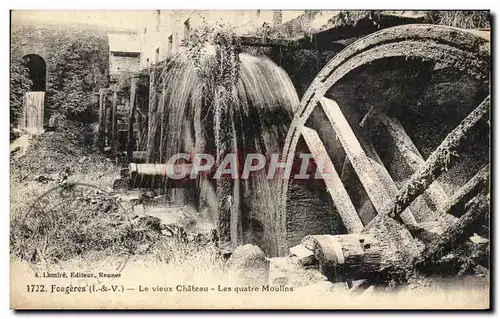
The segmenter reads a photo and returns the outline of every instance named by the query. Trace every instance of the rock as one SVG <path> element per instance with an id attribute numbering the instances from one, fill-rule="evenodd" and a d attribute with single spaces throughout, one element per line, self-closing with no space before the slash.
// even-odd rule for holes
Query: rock
<path id="1" fill-rule="evenodd" d="M 88 157 L 86 156 L 84 156 L 78 160 L 78 164 L 79 162 L 80 164 L 87 160 Z"/>
<path id="2" fill-rule="evenodd" d="M 175 231 L 170 227 L 166 225 L 162 224 L 161 227 L 162 227 L 161 234 L 167 237 L 173 237 L 175 235 Z"/>
<path id="3" fill-rule="evenodd" d="M 489 242 L 489 240 L 480 236 L 475 233 L 474 234 L 474 235 L 469 238 L 472 242 L 479 245 L 484 244 L 490 243 Z"/>
<path id="4" fill-rule="evenodd" d="M 20 150 L 21 149 L 20 146 L 14 146 L 16 147 L 11 147 L 10 152 L 11 154 L 16 152 Z"/>
<path id="5" fill-rule="evenodd" d="M 144 216 L 138 216 L 133 219 L 131 223 L 134 228 L 138 230 L 152 230 L 156 232 L 161 233 L 162 231 L 161 221 L 159 218 L 152 216 L 146 215 L 142 215 Z"/>
<path id="6" fill-rule="evenodd" d="M 132 192 L 121 193 L 115 194 L 114 197 L 121 201 L 129 202 L 134 203 L 138 203 L 140 199 L 140 193 L 137 191 L 130 191 Z"/>
<path id="7" fill-rule="evenodd" d="M 371 285 L 373 286 L 370 286 L 361 293 L 361 296 L 372 296 L 374 294 L 375 290 L 375 286 Z"/>
<path id="8" fill-rule="evenodd" d="M 21 132 L 17 129 L 12 127 L 11 125 L 10 128 L 10 141 L 12 141 L 20 137 L 21 136 Z"/>
<path id="9" fill-rule="evenodd" d="M 147 253 L 151 246 L 151 244 L 140 244 L 142 245 L 138 245 L 134 252 L 134 253 L 139 254 L 143 254 Z"/>
<path id="10" fill-rule="evenodd" d="M 297 257 L 275 257 L 269 259 L 270 263 L 269 270 L 269 284 L 281 284 L 296 287 L 303 287 L 315 283 L 325 281 L 327 280 L 326 276 L 322 275 L 317 269 L 305 269 Z"/>
<path id="11" fill-rule="evenodd" d="M 247 244 L 242 246 L 237 247 L 227 262 L 228 269 L 231 273 L 236 274 L 243 284 L 252 284 L 250 285 L 265 284 L 268 282 L 269 270 L 269 262 L 264 253 L 257 245 Z"/>
<path id="12" fill-rule="evenodd" d="M 125 178 L 129 176 L 129 169 L 127 168 L 121 168 L 120 171 L 120 177 Z"/>
<path id="13" fill-rule="evenodd" d="M 49 119 L 47 127 L 52 130 L 56 128 L 61 121 L 58 121 L 58 119 L 56 115 L 51 115 Z"/>
<path id="14" fill-rule="evenodd" d="M 314 252 L 310 250 L 303 246 L 303 245 L 299 244 L 299 245 L 293 247 L 289 249 L 290 253 L 292 256 L 296 256 L 301 264 L 305 266 L 314 264 L 316 260 L 314 254 Z"/>
<path id="15" fill-rule="evenodd" d="M 357 280 L 352 282 L 352 286 L 349 290 L 349 293 L 354 295 L 359 294 L 361 294 L 365 289 L 369 288 L 370 284 L 368 280 L 363 279 L 361 280 Z"/>
<path id="16" fill-rule="evenodd" d="M 150 200 L 156 197 L 156 194 L 152 191 L 146 191 L 141 194 L 141 199 L 144 200 Z"/>
<path id="17" fill-rule="evenodd" d="M 53 179 L 49 176 L 41 175 L 34 177 L 34 180 L 40 183 L 48 183 L 49 181 L 53 181 Z"/>
<path id="18" fill-rule="evenodd" d="M 220 244 L 219 251 L 221 255 L 222 255 L 225 260 L 228 260 L 234 252 L 238 247 L 237 245 L 231 242 L 228 242 L 221 245 Z"/>
<path id="19" fill-rule="evenodd" d="M 132 187 L 132 183 L 130 179 L 123 178 L 121 179 L 116 179 L 113 183 L 113 190 L 126 190 L 131 188 Z"/>
<path id="20" fill-rule="evenodd" d="M 144 205 L 140 204 L 139 205 L 135 205 L 133 208 L 133 212 L 135 215 L 139 215 L 140 216 L 145 214 L 145 210 Z"/>

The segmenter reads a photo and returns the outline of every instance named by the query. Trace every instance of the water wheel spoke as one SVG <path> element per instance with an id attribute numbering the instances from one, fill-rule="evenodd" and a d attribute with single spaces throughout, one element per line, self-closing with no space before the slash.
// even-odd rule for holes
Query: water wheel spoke
<path id="1" fill-rule="evenodd" d="M 398 119 L 391 117 L 376 109 L 375 108 L 368 120 L 370 125 L 374 126 L 379 129 L 386 131 L 391 139 L 391 144 L 394 145 L 394 150 L 398 152 L 400 158 L 408 167 L 413 174 L 426 162 Z M 427 215 L 432 211 L 438 211 L 442 209 L 444 204 L 448 199 L 447 195 L 439 182 L 434 182 L 424 193 L 424 198 L 421 202 L 419 211 L 425 210 Z M 400 172 L 396 169 L 394 174 L 398 174 Z M 397 176 L 401 178 L 405 178 L 405 176 Z M 396 196 L 397 192 L 393 195 Z"/>
<path id="2" fill-rule="evenodd" d="M 302 129 L 311 116 L 318 104 L 328 103 L 324 97 L 326 93 L 336 95 L 334 88 L 350 74 L 368 64 L 382 60 L 402 57 L 427 61 L 463 72 L 482 85 L 486 85 L 489 78 L 490 44 L 488 40 L 461 29 L 434 25 L 406 25 L 381 30 L 357 41 L 347 47 L 326 64 L 311 84 L 301 99 L 301 103 L 290 126 L 283 149 L 283 161 L 292 166 Z M 341 117 L 330 116 L 329 120 L 338 121 L 336 130 L 344 131 L 346 126 L 348 135 L 340 136 L 349 161 L 345 167 L 352 165 L 377 213 L 388 214 L 394 207 L 394 199 L 401 191 L 394 192 L 393 180 L 389 178 L 379 160 L 369 152 L 369 142 L 360 145 L 339 108 L 336 113 Z M 424 207 L 437 213 L 443 207 L 438 205 L 445 196 L 437 183 L 431 187 L 425 196 L 420 199 L 413 197 L 398 209 L 396 219 L 401 220 L 410 208 Z M 281 194 L 279 210 L 277 216 L 277 231 L 279 254 L 285 254 L 287 250 L 287 196 L 289 183 L 283 180 L 279 185 Z M 419 171 L 423 160 L 405 137 L 403 143 L 410 147 L 411 153 L 403 154 L 407 162 L 414 162 L 413 170 Z M 402 183 L 407 178 L 398 178 Z M 340 87 L 335 88 L 341 91 Z"/>
<path id="3" fill-rule="evenodd" d="M 443 211 L 444 213 L 452 215 L 456 217 L 460 217 L 463 213 L 463 209 L 468 202 L 479 192 L 486 187 L 488 187 L 490 174 L 489 169 L 489 165 L 485 165 L 463 186 L 454 193 L 452 197 L 448 200 L 444 206 Z"/>
<path id="4" fill-rule="evenodd" d="M 388 190 L 395 187 L 390 185 L 394 183 L 390 178 L 380 178 L 378 171 L 384 171 L 384 175 L 389 176 L 385 168 L 374 160 L 368 157 L 337 103 L 329 98 L 321 98 L 320 103 L 345 151 L 369 198 L 376 210 L 378 214 L 387 213 L 392 205 L 392 198 Z M 407 222 L 413 224 L 415 220 L 408 216 Z"/>
<path id="5" fill-rule="evenodd" d="M 323 163 L 322 167 L 319 170 L 325 182 L 327 189 L 342 220 L 344 225 L 349 233 L 355 233 L 359 232 L 363 229 L 363 225 L 349 196 L 320 138 L 315 130 L 305 127 L 302 130 L 302 135 L 316 163 Z"/>
<path id="6" fill-rule="evenodd" d="M 439 176 L 456 162 L 458 157 L 457 153 L 473 127 L 484 117 L 488 114 L 490 102 L 489 95 L 484 101 L 461 122 L 443 141 L 439 146 L 429 157 L 423 166 L 414 174 L 400 191 L 397 197 L 391 213 L 391 216 L 397 219 L 404 210 L 433 183 L 435 179 Z"/>

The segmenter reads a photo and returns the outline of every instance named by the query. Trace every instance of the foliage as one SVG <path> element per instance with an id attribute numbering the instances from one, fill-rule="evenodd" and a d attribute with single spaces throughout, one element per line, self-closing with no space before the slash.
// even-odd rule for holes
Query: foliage
<path id="1" fill-rule="evenodd" d="M 192 30 L 188 39 L 184 39 L 181 45 L 186 48 L 187 54 L 202 78 L 210 78 L 217 74 L 221 77 L 220 80 L 224 80 L 226 75 L 230 76 L 232 83 L 234 83 L 239 65 L 232 62 L 228 59 L 224 60 L 221 56 L 232 56 L 237 59 L 237 55 L 242 50 L 236 40 L 234 29 L 217 21 L 215 25 L 208 25 L 203 17 L 201 27 Z M 213 58 L 214 54 L 219 61 L 219 65 L 215 65 L 209 61 Z"/>
<path id="2" fill-rule="evenodd" d="M 29 45 L 42 47 L 46 54 L 47 74 L 46 108 L 49 114 L 58 116 L 84 120 L 91 120 L 95 116 L 91 107 L 92 96 L 99 88 L 106 87 L 108 82 L 108 46 L 105 34 L 90 30 L 83 30 L 64 27 L 51 26 L 37 27 L 29 25 L 23 27 L 17 26 L 12 33 L 12 48 L 18 48 L 24 45 Z M 25 89 L 26 85 L 22 86 L 16 83 L 16 92 L 20 92 Z M 11 79 L 11 83 L 18 80 L 18 70 Z M 13 64 L 12 67 L 19 69 L 18 64 Z M 14 103 L 15 112 L 17 103 Z"/>
<path id="3" fill-rule="evenodd" d="M 478 11 L 480 10 L 470 11 L 462 10 L 460 11 L 426 11 L 427 20 L 431 23 L 436 24 L 446 25 L 456 27 L 468 29 L 479 28 L 491 28 L 491 19 L 489 11 Z"/>
<path id="4" fill-rule="evenodd" d="M 254 33 L 256 36 L 266 38 L 294 39 L 301 37 L 311 36 L 312 30 L 307 20 L 313 18 L 317 14 L 318 10 L 307 10 L 304 14 L 293 20 L 274 26 L 267 22 L 264 22 L 261 27 L 257 29 Z"/>
<path id="5" fill-rule="evenodd" d="M 182 46 L 185 47 L 189 60 L 193 61 L 193 65 L 204 85 L 205 98 L 213 103 L 208 104 L 223 105 L 219 100 L 225 100 L 229 97 L 225 94 L 232 92 L 237 81 L 240 67 L 239 55 L 241 48 L 236 39 L 234 30 L 227 26 L 218 22 L 214 26 L 208 25 L 204 20 L 200 28 L 195 29 L 190 33 L 190 37 L 182 42 Z"/>
<path id="6" fill-rule="evenodd" d="M 108 48 L 106 39 L 98 35 L 82 31 L 76 30 L 73 32 L 56 32 L 48 43 L 50 55 L 48 63 L 51 67 L 51 71 L 48 75 L 48 86 L 47 90 L 49 106 L 56 112 L 70 118 L 78 118 L 87 112 L 91 106 L 91 96 L 98 88 L 107 86 L 108 76 L 107 72 L 108 68 Z"/>
<path id="7" fill-rule="evenodd" d="M 22 109 L 24 93 L 30 90 L 32 83 L 29 77 L 29 71 L 26 65 L 26 61 L 21 54 L 20 50 L 20 46 L 15 35 L 13 33 L 10 55 L 10 112 L 11 124 L 16 124 L 19 115 Z"/>
<path id="8" fill-rule="evenodd" d="M 116 75 L 112 77 L 111 81 L 113 82 L 113 86 L 119 91 L 124 92 L 128 92 L 130 91 L 132 75 L 129 73 L 121 73 L 123 74 Z"/>

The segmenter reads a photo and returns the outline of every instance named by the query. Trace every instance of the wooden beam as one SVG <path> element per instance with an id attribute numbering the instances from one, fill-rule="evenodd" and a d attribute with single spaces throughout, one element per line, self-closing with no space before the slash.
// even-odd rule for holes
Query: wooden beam
<path id="1" fill-rule="evenodd" d="M 127 145 L 127 156 L 130 161 L 133 157 L 133 152 L 136 147 L 135 143 L 134 132 L 135 112 L 137 107 L 135 102 L 136 98 L 137 82 L 137 78 L 133 77 L 131 79 L 130 95 L 129 110 L 128 124 Z"/>
<path id="2" fill-rule="evenodd" d="M 98 137 L 98 145 L 101 150 L 103 150 L 105 146 L 105 133 L 106 117 L 106 113 L 105 104 L 106 94 L 104 90 L 100 90 L 99 95 L 99 116 Z"/>
<path id="3" fill-rule="evenodd" d="M 246 36 L 239 36 L 235 39 L 240 45 L 245 46 L 271 47 L 275 47 L 298 48 L 300 47 L 299 39 L 294 39 L 272 38 L 268 37 Z"/>
<path id="4" fill-rule="evenodd" d="M 479 195 L 469 202 L 465 209 L 466 213 L 455 223 L 447 228 L 444 233 L 438 237 L 423 249 L 414 245 L 408 252 L 395 245 L 384 235 L 390 235 L 385 228 L 372 228 L 368 234 L 365 229 L 362 233 L 356 234 L 334 235 L 311 235 L 303 238 L 301 245 L 308 250 L 314 253 L 314 258 L 319 262 L 319 270 L 331 281 L 359 280 L 364 279 L 374 283 L 390 280 L 402 281 L 407 280 L 409 274 L 413 273 L 415 269 L 422 270 L 431 265 L 452 249 L 461 241 L 466 240 L 471 226 L 487 213 L 489 208 L 489 196 Z M 387 216 L 379 215 L 383 218 L 388 218 Z M 409 241 L 406 245 L 412 245 Z"/>
<path id="5" fill-rule="evenodd" d="M 465 214 L 459 218 L 457 222 L 449 226 L 439 238 L 427 246 L 417 262 L 417 267 L 425 267 L 425 265 L 432 263 L 443 256 L 443 254 L 451 250 L 457 243 L 460 239 L 469 235 L 470 230 L 469 228 L 486 214 L 488 214 L 490 206 L 490 200 L 489 196 L 483 195 L 478 195 L 471 200 L 465 207 Z"/>
<path id="6" fill-rule="evenodd" d="M 459 221 L 459 217 L 463 215 L 468 202 L 477 196 L 484 188 L 488 186 L 489 178 L 489 165 L 485 165 L 478 173 L 459 189 L 447 200 L 442 209 L 437 215 L 438 216 L 435 220 L 431 220 L 427 222 L 420 223 L 415 227 L 407 227 L 414 237 L 418 238 L 425 243 L 429 243 L 434 241 L 445 232 L 447 228 Z"/>
<path id="7" fill-rule="evenodd" d="M 134 161 L 139 160 L 139 161 L 143 161 L 147 160 L 147 153 L 144 151 L 133 151 L 132 154 L 132 158 Z"/>
<path id="8" fill-rule="evenodd" d="M 450 200 L 448 201 L 443 210 L 447 213 L 457 217 L 460 217 L 463 213 L 463 208 L 467 202 L 471 200 L 480 190 L 489 186 L 490 169 L 490 165 L 486 165 L 480 169 L 476 175 L 469 180 L 466 184 L 456 191 Z"/>
<path id="9" fill-rule="evenodd" d="M 320 103 L 337 136 L 343 147 L 349 160 L 365 189 L 370 199 L 378 214 L 387 214 L 390 210 L 392 206 L 392 199 L 385 184 L 378 174 L 373 161 L 366 154 L 344 115 L 336 102 L 330 99 L 324 97 L 320 99 Z M 408 220 L 407 222 L 411 224 L 414 221 Z"/>
<path id="10" fill-rule="evenodd" d="M 112 100 L 111 122 L 111 137 L 112 157 L 116 156 L 118 146 L 117 145 L 118 139 L 117 135 L 118 131 L 117 120 L 117 101 L 118 103 L 117 91 L 113 91 Z"/>
<path id="11" fill-rule="evenodd" d="M 390 258 L 385 258 L 388 256 L 387 245 L 385 245 L 372 235 L 364 234 L 349 234 L 345 235 L 311 235 L 303 238 L 301 245 L 314 253 L 314 257 L 319 263 L 319 270 L 323 274 L 331 281 L 335 282 L 349 280 L 367 279 L 369 280 L 378 279 L 383 269 L 395 262 Z"/>
<path id="12" fill-rule="evenodd" d="M 154 126 L 156 125 L 154 116 L 154 112 L 156 104 L 156 100 L 155 77 L 155 69 L 153 68 L 150 73 L 149 93 L 148 114 L 148 119 L 147 136 L 146 147 L 147 157 L 148 162 L 151 162 L 152 158 L 155 136 L 155 131 Z"/>
<path id="13" fill-rule="evenodd" d="M 165 137 L 164 135 L 166 122 L 165 109 L 165 100 L 166 82 L 164 78 L 162 81 L 162 90 L 160 94 L 159 101 L 159 107 L 158 112 L 160 116 L 160 131 L 159 160 L 163 162 L 164 146 L 164 141 Z"/>
<path id="14" fill-rule="evenodd" d="M 378 176 L 383 183 L 383 185 L 391 198 L 397 197 L 398 189 L 390 174 L 376 151 L 374 146 L 368 141 L 360 131 L 360 134 L 358 135 L 360 143 L 362 147 L 365 151 L 367 155 L 370 162 L 377 173 Z M 413 206 L 407 208 L 401 215 L 402 219 L 406 224 L 415 225 L 417 222 L 413 214 L 412 208 L 419 209 L 420 207 L 416 205 L 411 205 Z"/>
<path id="15" fill-rule="evenodd" d="M 424 159 L 415 145 L 407 134 L 401 123 L 397 119 L 388 116 L 375 109 L 369 120 L 373 120 L 374 124 L 384 128 L 392 139 L 393 144 L 397 149 L 401 157 L 414 174 L 419 168 L 425 164 L 425 160 Z M 430 187 L 424 192 L 423 196 L 430 210 L 435 211 L 441 210 L 448 199 L 448 196 L 442 187 L 439 182 L 435 182 L 428 186 Z"/>
<path id="16" fill-rule="evenodd" d="M 323 162 L 323 168 L 320 170 L 328 191 L 348 233 L 357 233 L 362 231 L 363 225 L 361 220 L 333 164 L 321 140 L 316 131 L 307 127 L 303 127 L 302 131 L 302 135 L 316 163 Z"/>
<path id="17" fill-rule="evenodd" d="M 192 168 L 192 164 L 167 164 L 137 163 L 129 163 L 129 174 L 133 177 L 136 175 L 153 175 L 169 177 L 169 173 L 170 174 L 174 173 L 186 177 L 191 173 Z"/>
<path id="18" fill-rule="evenodd" d="M 457 161 L 458 156 L 455 155 L 462 145 L 471 129 L 484 117 L 489 113 L 490 95 L 484 101 L 461 122 L 443 141 L 440 145 L 429 157 L 425 163 L 409 180 L 403 188 L 399 192 L 394 205 L 389 215 L 398 220 L 401 213 L 410 205 L 412 201 L 424 192 L 432 182 Z"/>

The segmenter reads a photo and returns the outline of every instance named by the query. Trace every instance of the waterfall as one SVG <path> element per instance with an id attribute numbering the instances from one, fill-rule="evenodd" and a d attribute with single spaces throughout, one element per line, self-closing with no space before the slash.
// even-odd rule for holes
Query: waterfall
<path id="1" fill-rule="evenodd" d="M 235 95 L 224 107 L 229 109 L 231 139 L 229 152 L 237 155 L 239 164 L 243 164 L 247 154 L 256 153 L 264 155 L 269 159 L 271 154 L 280 154 L 293 115 L 299 104 L 298 95 L 286 72 L 266 57 L 258 57 L 240 53 L 239 58 L 239 68 L 238 77 L 231 94 Z M 158 80 L 155 84 L 156 89 L 152 90 L 155 103 L 152 126 L 155 138 L 153 153 L 154 162 L 165 163 L 174 153 L 207 153 L 215 156 L 219 146 L 215 144 L 217 113 L 215 103 L 207 92 L 216 84 L 210 81 L 210 75 L 197 69 L 192 60 L 181 53 L 166 65 L 154 78 Z M 245 180 L 235 181 L 232 202 L 241 213 L 244 241 L 258 244 L 266 250 L 271 251 L 275 249 L 274 229 L 278 198 L 276 181 L 267 179 L 264 170 Z M 213 211 L 217 206 L 215 192 L 216 186 L 214 181 L 199 177 L 195 186 L 188 190 L 195 189 L 195 201 L 209 207 L 214 219 L 217 213 Z M 265 230 L 255 239 L 252 227 L 257 224 Z M 208 56 L 203 64 L 214 63 L 214 56 Z M 174 194 L 178 189 L 172 189 Z"/>
<path id="2" fill-rule="evenodd" d="M 24 96 L 23 110 L 18 124 L 19 128 L 27 131 L 33 134 L 41 133 L 43 132 L 44 114 L 44 102 L 45 92 L 41 91 L 34 92 L 26 92 Z"/>

